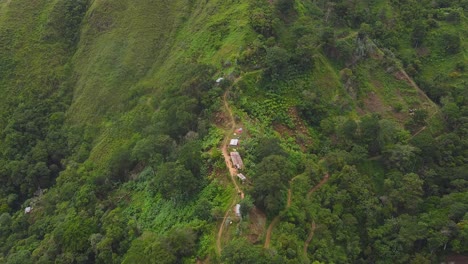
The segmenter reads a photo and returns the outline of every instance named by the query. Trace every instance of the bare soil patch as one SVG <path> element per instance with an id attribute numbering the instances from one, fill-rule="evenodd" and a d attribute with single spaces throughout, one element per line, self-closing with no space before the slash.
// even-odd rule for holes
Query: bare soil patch
<path id="1" fill-rule="evenodd" d="M 367 111 L 367 112 L 382 113 L 386 111 L 385 107 L 383 103 L 377 94 L 373 92 L 369 93 L 367 98 L 365 99 L 364 100 L 364 104 Z"/>
<path id="2" fill-rule="evenodd" d="M 266 224 L 266 216 L 262 211 L 255 207 L 253 207 L 249 214 L 249 233 L 247 237 L 250 242 L 254 244 L 258 242 L 261 235 L 264 231 Z"/>
<path id="3" fill-rule="evenodd" d="M 288 127 L 283 124 L 274 124 L 273 126 L 275 131 L 276 131 L 281 135 L 286 135 L 290 137 L 294 137 L 297 143 L 301 148 L 304 152 L 307 148 L 307 147 L 312 145 L 313 143 L 305 122 L 300 116 L 298 111 L 296 107 L 291 107 L 288 109 L 288 113 L 294 124 L 294 130 Z"/>

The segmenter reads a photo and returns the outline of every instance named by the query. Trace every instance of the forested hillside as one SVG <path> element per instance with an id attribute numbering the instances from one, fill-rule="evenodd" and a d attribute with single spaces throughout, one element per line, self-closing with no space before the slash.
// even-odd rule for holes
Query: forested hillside
<path id="1" fill-rule="evenodd" d="M 0 0 L 0 263 L 408 263 L 436 263 L 468 255 L 468 0 L 427 0 L 223 0 Z M 238 152 L 244 163 L 235 168 L 236 159 L 229 157 Z"/>

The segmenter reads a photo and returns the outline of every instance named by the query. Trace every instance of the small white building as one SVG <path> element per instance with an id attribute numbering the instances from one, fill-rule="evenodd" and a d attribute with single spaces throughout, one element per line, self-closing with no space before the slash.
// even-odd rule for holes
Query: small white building
<path id="1" fill-rule="evenodd" d="M 217 83 L 219 83 L 223 81 L 224 79 L 225 78 L 221 77 L 217 79 L 216 82 Z"/>
<path id="2" fill-rule="evenodd" d="M 234 209 L 235 213 L 235 214 L 237 217 L 241 217 L 241 213 L 240 209 L 241 205 L 240 204 L 236 204 Z"/>
<path id="3" fill-rule="evenodd" d="M 230 142 L 230 144 L 228 145 L 233 146 L 238 146 L 239 142 L 239 139 L 231 139 Z"/>
<path id="4" fill-rule="evenodd" d="M 238 173 L 240 174 L 237 174 L 237 176 L 243 183 L 246 179 L 246 178 L 242 173 Z"/>
<path id="5" fill-rule="evenodd" d="M 31 212 L 32 211 L 32 207 L 26 207 L 25 210 L 25 214 L 27 214 Z"/>

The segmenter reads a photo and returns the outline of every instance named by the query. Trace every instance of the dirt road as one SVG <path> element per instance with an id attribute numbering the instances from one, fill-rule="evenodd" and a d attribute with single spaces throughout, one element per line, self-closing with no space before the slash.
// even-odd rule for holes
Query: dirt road
<path id="1" fill-rule="evenodd" d="M 308 247 L 314 235 L 315 229 L 316 229 L 316 225 L 314 221 L 312 221 L 311 228 L 311 230 L 306 241 L 305 242 L 303 249 L 303 250 L 304 257 L 308 257 L 307 256 Z"/>
<path id="2" fill-rule="evenodd" d="M 271 240 L 271 234 L 273 229 L 278 223 L 280 219 L 279 215 L 273 219 L 273 220 L 268 227 L 265 239 L 264 248 L 269 248 Z M 323 179 L 315 186 L 308 191 L 307 195 L 307 199 L 309 199 L 312 193 L 314 192 L 323 185 L 329 180 L 329 175 L 330 174 L 326 173 Z M 314 230 L 315 230 L 315 222 L 313 222 L 312 230 L 310 234 L 309 233 L 309 237 L 304 246 L 304 250 L 307 250 L 308 245 L 312 239 Z M 288 190 L 288 195 L 286 209 L 290 207 L 292 202 L 292 192 L 290 187 Z M 296 178 L 293 178 L 290 182 L 291 185 L 291 182 Z"/>
<path id="3" fill-rule="evenodd" d="M 329 175 L 330 174 L 326 173 L 322 180 L 315 186 L 308 191 L 307 195 L 307 199 L 309 199 L 312 193 L 314 192 L 323 185 L 329 180 Z"/>
<path id="4" fill-rule="evenodd" d="M 264 248 L 269 248 L 271 240 L 271 234 L 273 229 L 279 221 L 279 215 L 277 215 L 270 224 L 267 230 L 264 246 Z M 292 193 L 291 186 L 288 190 L 287 202 L 286 209 L 290 207 L 292 202 Z M 291 183 L 299 176 L 296 176 L 289 181 L 289 185 L 291 185 Z"/>
<path id="5" fill-rule="evenodd" d="M 217 254 L 221 256 L 222 247 L 221 242 L 223 234 L 226 224 L 226 220 L 231 212 L 233 207 L 238 203 L 238 201 L 244 199 L 244 193 L 238 184 L 236 180 L 237 174 L 237 169 L 233 167 L 228 150 L 228 146 L 231 134 L 232 134 L 236 127 L 236 125 L 232 111 L 227 100 L 227 96 L 232 86 L 226 90 L 223 96 L 223 101 L 224 107 L 228 114 L 229 122 L 221 148 L 222 154 L 229 172 L 231 180 L 236 190 L 236 194 L 233 198 L 227 210 L 224 215 L 217 234 L 216 247 Z M 237 82 L 236 81 L 233 85 Z"/>

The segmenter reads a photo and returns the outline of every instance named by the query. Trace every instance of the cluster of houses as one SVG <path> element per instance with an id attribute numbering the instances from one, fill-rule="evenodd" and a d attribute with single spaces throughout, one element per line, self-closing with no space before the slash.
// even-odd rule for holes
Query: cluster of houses
<path id="1" fill-rule="evenodd" d="M 236 168 L 238 171 L 243 169 L 244 165 L 240 154 L 234 149 L 235 150 L 230 152 L 230 157 L 232 162 L 232 166 Z M 229 146 L 234 148 L 238 146 L 239 144 L 239 137 L 230 140 Z M 241 205 L 240 204 L 236 204 L 234 208 L 235 215 L 240 218 L 241 217 L 241 213 L 240 209 Z M 246 176 L 241 173 L 237 173 L 237 176 L 243 184 L 247 179 Z M 244 129 L 240 128 L 235 131 L 234 135 L 237 136 L 237 135 L 242 133 Z"/>
<path id="2" fill-rule="evenodd" d="M 235 151 L 231 151 L 230 154 L 233 168 L 234 166 L 237 170 L 241 170 L 245 167 L 244 166 L 240 153 L 234 150 Z M 239 137 L 230 140 L 229 146 L 234 148 L 238 146 L 239 146 Z M 247 179 L 242 173 L 238 173 L 237 176 L 243 184 Z M 242 133 L 243 130 L 244 129 L 240 128 L 236 130 L 234 134 L 235 136 Z"/>

